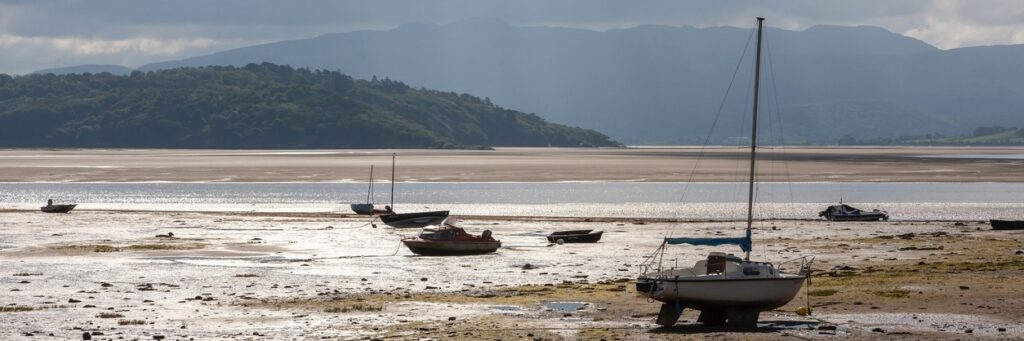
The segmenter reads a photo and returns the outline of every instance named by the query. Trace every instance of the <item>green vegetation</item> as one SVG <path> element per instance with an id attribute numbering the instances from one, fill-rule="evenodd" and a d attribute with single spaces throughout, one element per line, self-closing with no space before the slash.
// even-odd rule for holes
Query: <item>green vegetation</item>
<path id="1" fill-rule="evenodd" d="M 1011 127 L 991 126 L 976 128 L 971 135 L 963 136 L 948 136 L 941 134 L 929 134 L 917 136 L 906 136 L 890 139 L 879 139 L 859 140 L 847 135 L 836 141 L 840 145 L 941 145 L 964 146 L 990 146 L 1013 145 L 1024 145 L 1024 129 Z"/>
<path id="2" fill-rule="evenodd" d="M 0 74 L 0 147 L 150 147 L 173 148 L 384 148 L 391 147 L 462 148 L 492 146 L 618 146 L 616 142 L 595 131 L 549 123 L 538 116 L 501 108 L 484 99 L 464 94 L 412 88 L 404 83 L 387 79 L 357 80 L 335 71 L 300 69 L 265 63 L 238 68 L 217 66 L 132 73 L 124 77 L 108 74 L 37 74 L 13 77 Z"/>
<path id="3" fill-rule="evenodd" d="M 822 297 L 824 297 L 831 296 L 836 294 L 839 290 L 831 289 L 815 289 L 817 290 L 812 290 L 807 293 L 811 296 Z"/>
<path id="4" fill-rule="evenodd" d="M 890 290 L 876 291 L 873 293 L 877 296 L 888 298 L 907 298 L 909 295 L 909 291 L 900 289 L 892 289 Z"/>
<path id="5" fill-rule="evenodd" d="M 361 303 L 355 303 L 355 304 L 338 307 L 330 307 L 324 310 L 324 312 L 329 313 L 346 313 L 351 311 L 366 312 L 374 312 L 383 310 L 383 305 L 373 305 Z"/>

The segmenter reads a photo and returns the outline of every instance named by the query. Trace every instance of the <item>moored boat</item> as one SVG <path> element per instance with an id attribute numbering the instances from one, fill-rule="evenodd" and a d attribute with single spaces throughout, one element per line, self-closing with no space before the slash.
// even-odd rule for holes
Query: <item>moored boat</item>
<path id="1" fill-rule="evenodd" d="M 370 171 L 370 175 L 368 183 L 367 199 L 365 203 L 356 203 L 350 204 L 350 209 L 354 212 L 361 215 L 371 215 L 376 213 L 380 210 L 376 210 L 373 201 L 373 166 L 371 165 Z"/>
<path id="2" fill-rule="evenodd" d="M 417 237 L 403 239 L 402 242 L 414 253 L 421 255 L 441 256 L 446 255 L 468 255 L 493 253 L 501 246 L 501 242 L 493 238 L 489 230 L 484 230 L 480 236 L 470 234 L 460 227 L 454 225 L 454 223 L 446 222 L 435 227 L 424 228 Z"/>
<path id="3" fill-rule="evenodd" d="M 1001 220 L 993 219 L 989 221 L 994 231 L 995 230 L 1024 230 L 1024 220 Z"/>
<path id="4" fill-rule="evenodd" d="M 552 243 L 556 243 L 560 241 L 564 243 L 594 243 L 599 241 L 603 235 L 603 231 L 599 230 L 570 230 L 566 231 L 557 231 L 552 233 L 547 236 L 547 240 Z"/>
<path id="5" fill-rule="evenodd" d="M 866 211 L 841 203 L 840 204 L 830 206 L 819 213 L 819 217 L 823 217 L 830 221 L 877 221 L 879 220 L 886 221 L 890 218 L 887 212 L 876 209 L 872 211 Z"/>

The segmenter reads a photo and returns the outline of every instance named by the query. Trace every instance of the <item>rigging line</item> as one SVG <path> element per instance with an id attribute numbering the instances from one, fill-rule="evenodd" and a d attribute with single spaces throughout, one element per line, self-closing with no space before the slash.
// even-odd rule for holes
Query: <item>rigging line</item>
<path id="1" fill-rule="evenodd" d="M 788 188 L 790 196 L 790 208 L 795 210 L 795 206 L 791 174 L 788 163 L 788 153 L 786 148 L 784 128 L 778 95 L 778 87 L 776 81 L 771 50 L 770 41 L 768 38 L 768 32 L 766 29 L 764 39 L 769 74 L 769 78 L 772 84 L 772 97 L 774 97 L 776 113 L 775 117 L 778 121 L 780 145 L 783 158 L 783 165 L 785 170 Z"/>
<path id="2" fill-rule="evenodd" d="M 719 121 L 724 107 L 730 93 L 739 70 L 747 52 L 754 33 L 757 30 L 753 30 L 750 34 L 734 70 L 728 86 L 718 108 L 710 128 L 699 153 L 696 161 L 684 188 L 683 193 L 680 198 L 679 202 L 685 202 L 689 187 L 693 180 L 715 128 Z"/>

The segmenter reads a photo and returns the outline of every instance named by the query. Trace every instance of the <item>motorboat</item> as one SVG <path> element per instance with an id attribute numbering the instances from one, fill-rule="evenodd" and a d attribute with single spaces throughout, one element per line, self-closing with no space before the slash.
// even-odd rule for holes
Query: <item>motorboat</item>
<path id="1" fill-rule="evenodd" d="M 876 209 L 872 211 L 866 211 L 841 203 L 837 205 L 832 205 L 819 213 L 819 217 L 823 217 L 827 220 L 832 221 L 879 221 L 877 220 L 887 221 L 889 218 L 888 212 Z"/>
<path id="2" fill-rule="evenodd" d="M 467 233 L 463 228 L 456 226 L 452 221 L 446 221 L 440 225 L 424 228 L 418 236 L 401 240 L 413 253 L 420 255 L 436 256 L 453 255 L 468 255 L 492 253 L 502 246 L 500 240 L 495 240 L 489 230 L 484 230 L 480 236 Z"/>
<path id="3" fill-rule="evenodd" d="M 74 209 L 78 204 L 54 204 L 52 199 L 48 199 L 46 206 L 40 207 L 41 211 L 47 213 L 67 213 Z"/>
<path id="4" fill-rule="evenodd" d="M 989 221 L 994 231 L 995 230 L 1024 230 L 1024 220 L 1001 220 L 993 219 Z"/>

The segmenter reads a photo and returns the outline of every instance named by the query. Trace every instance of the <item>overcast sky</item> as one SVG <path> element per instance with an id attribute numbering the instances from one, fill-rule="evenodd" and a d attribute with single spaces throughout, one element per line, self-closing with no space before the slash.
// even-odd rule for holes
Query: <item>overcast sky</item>
<path id="1" fill-rule="evenodd" d="M 600 0 L 378 0 L 356 1 L 175 0 L 171 1 L 126 0 L 92 0 L 36 1 L 0 0 L 0 73 L 25 73 L 45 68 L 86 64 L 117 64 L 134 67 L 149 63 L 199 55 L 259 43 L 365 29 L 390 29 L 404 23 L 429 23 L 444 24 L 470 18 L 496 18 L 520 26 L 562 26 L 601 30 L 648 24 L 683 26 L 749 26 L 753 16 L 766 16 L 770 26 L 800 30 L 816 25 L 872 25 L 922 40 L 943 49 L 983 45 L 1024 43 L 1024 0 L 933 0 L 843 1 L 809 0 L 768 1 Z"/>

